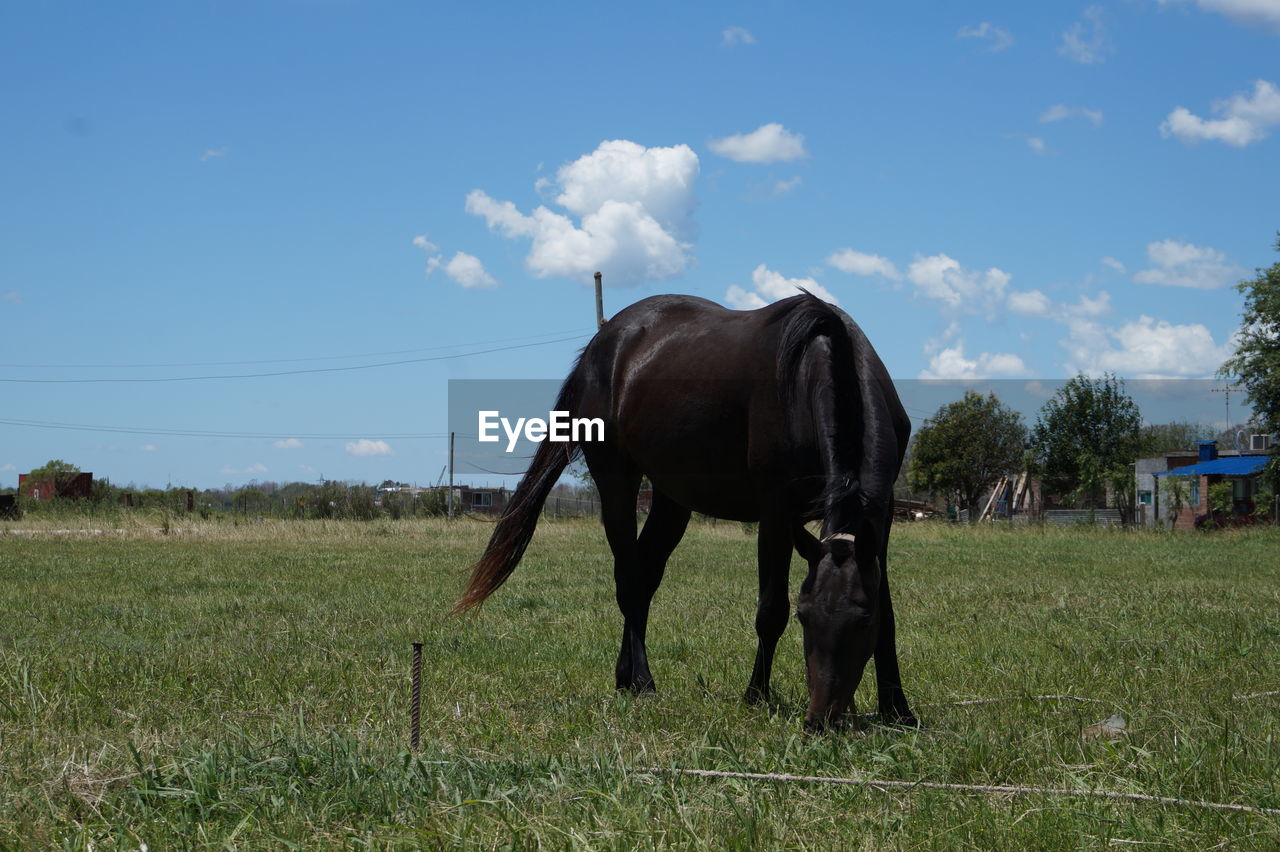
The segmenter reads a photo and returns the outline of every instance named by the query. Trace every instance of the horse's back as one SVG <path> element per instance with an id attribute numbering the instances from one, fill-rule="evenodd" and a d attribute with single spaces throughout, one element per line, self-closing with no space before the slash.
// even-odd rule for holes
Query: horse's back
<path id="1" fill-rule="evenodd" d="M 613 317 L 585 349 L 576 373 L 579 390 L 575 416 L 603 418 L 607 448 L 583 446 L 589 462 L 608 453 L 621 453 L 652 479 L 656 487 L 690 509 L 724 517 L 751 518 L 755 512 L 758 471 L 753 471 L 752 455 L 780 455 L 782 434 L 776 363 L 783 310 L 771 307 L 757 311 L 734 311 L 702 298 L 664 294 L 639 301 Z"/>

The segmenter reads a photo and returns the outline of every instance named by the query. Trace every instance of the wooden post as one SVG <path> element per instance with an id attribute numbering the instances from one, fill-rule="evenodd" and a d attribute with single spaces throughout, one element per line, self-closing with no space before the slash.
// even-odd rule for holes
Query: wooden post
<path id="1" fill-rule="evenodd" d="M 1008 478 L 1002 476 L 997 484 L 980 515 L 978 521 L 980 522 L 986 519 L 996 505 L 999 497 L 1008 485 Z"/>
<path id="2" fill-rule="evenodd" d="M 603 327 L 605 321 L 603 311 L 602 280 L 602 273 L 598 271 L 594 273 L 595 290 L 596 308 L 597 328 Z"/>

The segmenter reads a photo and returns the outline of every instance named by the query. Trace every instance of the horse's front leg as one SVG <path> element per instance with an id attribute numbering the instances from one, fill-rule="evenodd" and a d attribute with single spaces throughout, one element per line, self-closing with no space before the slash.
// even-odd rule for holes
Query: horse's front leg
<path id="1" fill-rule="evenodd" d="M 886 562 L 888 537 L 886 528 L 886 545 L 881 552 L 881 577 L 879 597 L 880 627 L 874 654 L 877 685 L 878 709 L 881 719 L 892 724 L 915 727 L 919 724 L 909 706 L 902 686 L 896 648 L 896 630 Z"/>
<path id="2" fill-rule="evenodd" d="M 772 663 L 779 638 L 785 629 L 789 614 L 788 580 L 793 543 L 790 526 L 782 515 L 767 515 L 760 520 L 758 539 L 759 594 L 755 621 L 758 643 L 752 674 L 743 699 L 750 703 L 769 700 Z"/>

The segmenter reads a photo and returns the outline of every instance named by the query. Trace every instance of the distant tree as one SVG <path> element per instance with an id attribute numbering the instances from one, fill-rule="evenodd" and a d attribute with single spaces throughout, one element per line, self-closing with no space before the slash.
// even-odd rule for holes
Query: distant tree
<path id="1" fill-rule="evenodd" d="M 1212 434 L 1204 440 L 1216 440 L 1219 452 L 1226 450 L 1232 450 L 1248 452 L 1249 448 L 1248 439 L 1250 434 L 1263 431 L 1261 426 L 1257 424 L 1237 423 L 1224 430 L 1211 430 Z"/>
<path id="2" fill-rule="evenodd" d="M 963 399 L 942 406 L 917 434 L 910 447 L 910 485 L 912 489 L 946 497 L 969 511 L 971 520 L 977 521 L 979 499 L 1001 477 L 1022 468 L 1027 431 L 1020 414 L 1001 403 L 993 393 L 985 396 L 974 391 L 966 391 Z"/>
<path id="3" fill-rule="evenodd" d="M 78 466 L 59 459 L 54 459 L 39 467 L 32 470 L 28 475 L 22 491 L 23 496 L 29 496 L 33 488 L 43 483 L 50 482 L 54 483 L 55 489 L 61 489 L 82 471 Z"/>
<path id="4" fill-rule="evenodd" d="M 1133 474 L 1130 467 L 1141 452 L 1141 416 L 1138 406 L 1125 390 L 1124 383 L 1112 373 L 1093 379 L 1080 374 L 1068 381 L 1041 409 L 1030 439 L 1033 461 L 1047 491 L 1070 497 L 1078 503 L 1097 504 L 1106 484 L 1112 484 L 1121 512 L 1132 511 Z"/>
<path id="5" fill-rule="evenodd" d="M 255 484 L 245 487 L 237 492 L 234 499 L 234 507 L 244 513 L 260 513 L 267 507 L 269 499 L 266 493 Z"/>
<path id="6" fill-rule="evenodd" d="M 598 500 L 598 491 L 595 481 L 588 468 L 585 459 L 582 454 L 578 454 L 571 462 L 566 471 L 566 476 L 575 482 L 580 492 Z"/>
<path id="7" fill-rule="evenodd" d="M 1200 424 L 1194 424 L 1187 421 L 1175 421 L 1164 424 L 1148 424 L 1140 428 L 1140 447 L 1139 452 L 1141 456 L 1156 456 L 1164 453 L 1182 450 L 1194 450 L 1196 442 L 1209 439 L 1213 432 L 1213 427 Z"/>

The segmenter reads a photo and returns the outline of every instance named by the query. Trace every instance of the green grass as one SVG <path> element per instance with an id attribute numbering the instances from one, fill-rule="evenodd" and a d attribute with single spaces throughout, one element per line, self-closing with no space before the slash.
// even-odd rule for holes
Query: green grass
<path id="1" fill-rule="evenodd" d="M 592 522 L 544 523 L 520 569 L 475 618 L 445 615 L 491 527 L 475 522 L 176 524 L 167 536 L 144 524 L 105 536 L 0 535 L 0 846 L 89 848 L 420 846 L 936 848 L 1112 848 L 1122 840 L 1182 848 L 1280 846 L 1280 818 L 1095 800 L 671 777 L 640 771 L 651 766 L 1112 790 L 1280 808 L 1280 697 L 1235 702 L 1232 695 L 1280 689 L 1280 535 L 1274 530 L 1168 535 L 1092 530 L 1005 530 L 905 524 L 895 530 L 891 562 L 905 684 L 925 727 L 907 732 L 874 726 L 816 738 L 800 733 L 805 694 L 797 625 L 787 629 L 775 669 L 776 707 L 752 708 L 740 701 L 753 654 L 754 542 L 738 524 L 695 525 L 671 561 L 650 625 L 650 657 L 660 692 L 640 699 L 613 693 L 612 672 L 620 630 L 604 537 Z M 407 752 L 411 642 L 424 642 L 423 748 Z M 1119 710 L 1130 723 L 1119 741 L 1081 740 L 1081 729 Z M 1069 694 L 1105 704 L 1032 700 L 1041 694 Z M 945 703 L 984 696 L 1015 699 L 976 707 Z M 862 710 L 873 704 L 870 672 L 858 698 Z"/>

